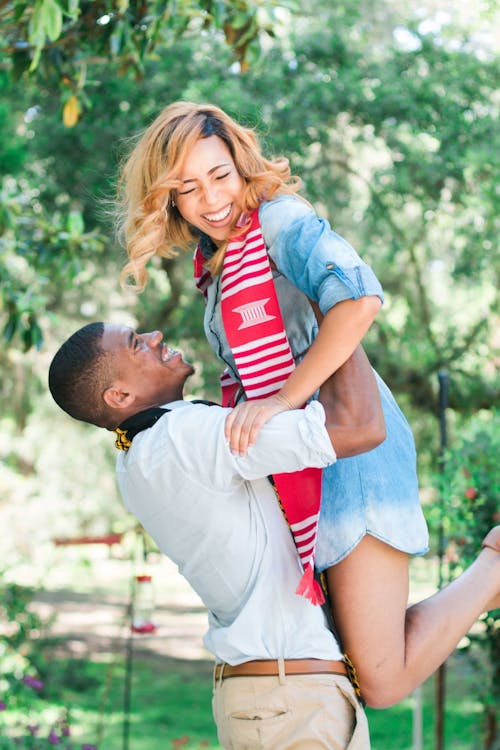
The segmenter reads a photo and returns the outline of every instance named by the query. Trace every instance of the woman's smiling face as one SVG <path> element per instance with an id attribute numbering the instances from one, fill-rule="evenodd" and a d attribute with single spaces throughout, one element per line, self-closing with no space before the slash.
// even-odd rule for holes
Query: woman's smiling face
<path id="1" fill-rule="evenodd" d="M 184 161 L 179 178 L 184 184 L 177 192 L 175 200 L 178 209 L 185 220 L 210 237 L 217 244 L 228 239 L 242 212 L 242 196 L 246 183 L 237 170 L 230 152 L 224 141 L 214 135 L 199 139 L 188 153 Z"/>

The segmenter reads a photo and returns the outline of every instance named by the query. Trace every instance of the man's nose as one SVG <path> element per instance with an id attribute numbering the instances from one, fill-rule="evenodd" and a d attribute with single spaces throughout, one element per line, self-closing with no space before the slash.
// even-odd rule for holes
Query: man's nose
<path id="1" fill-rule="evenodd" d="M 152 348 L 156 346 L 163 341 L 163 334 L 160 330 L 156 330 L 142 335 L 148 346 Z"/>

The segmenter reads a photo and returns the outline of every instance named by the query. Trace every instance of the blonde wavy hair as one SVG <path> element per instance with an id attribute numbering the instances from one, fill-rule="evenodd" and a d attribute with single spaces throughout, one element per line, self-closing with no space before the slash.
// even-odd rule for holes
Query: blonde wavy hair
<path id="1" fill-rule="evenodd" d="M 169 258 L 175 256 L 179 249 L 189 250 L 199 238 L 197 230 L 186 222 L 175 205 L 176 192 L 182 185 L 179 177 L 186 154 L 199 139 L 216 135 L 224 141 L 230 152 L 238 172 L 246 184 L 242 198 L 242 207 L 245 212 L 253 211 L 263 200 L 282 193 L 294 194 L 301 188 L 301 179 L 291 176 L 288 159 L 282 157 L 267 159 L 262 155 L 260 146 L 254 131 L 239 124 L 222 110 L 214 105 L 180 101 L 171 104 L 165 108 L 139 138 L 123 164 L 118 184 L 118 213 L 116 227 L 119 239 L 126 248 L 129 260 L 119 276 L 123 286 L 131 276 L 137 292 L 144 289 L 148 276 L 146 265 L 154 255 Z M 214 274 L 220 270 L 226 246 L 221 246 L 207 265 Z"/>

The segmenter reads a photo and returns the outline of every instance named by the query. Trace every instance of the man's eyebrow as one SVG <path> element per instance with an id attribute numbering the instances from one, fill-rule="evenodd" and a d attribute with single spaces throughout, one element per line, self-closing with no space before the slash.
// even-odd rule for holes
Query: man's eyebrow
<path id="1" fill-rule="evenodd" d="M 206 174 L 210 176 L 213 172 L 222 167 L 228 167 L 231 165 L 228 163 L 220 163 L 211 168 Z M 185 184 L 196 181 L 196 178 L 188 178 L 184 180 L 183 179 L 183 184 Z"/>

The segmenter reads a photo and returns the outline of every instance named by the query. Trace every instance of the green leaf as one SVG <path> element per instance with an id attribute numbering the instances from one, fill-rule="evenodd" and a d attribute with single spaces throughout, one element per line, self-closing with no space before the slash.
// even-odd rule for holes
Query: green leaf
<path id="1" fill-rule="evenodd" d="M 229 19 L 228 22 L 231 27 L 236 30 L 244 27 L 251 21 L 253 17 L 251 14 L 243 12 L 238 12 L 234 17 Z"/>
<path id="2" fill-rule="evenodd" d="M 35 347 L 39 352 L 43 345 L 44 337 L 42 331 L 40 327 L 34 318 L 31 322 L 30 330 L 31 336 L 31 345 Z"/>
<path id="3" fill-rule="evenodd" d="M 44 45 L 46 38 L 43 21 L 43 0 L 38 0 L 35 4 L 31 18 L 28 27 L 28 36 L 30 44 L 35 48 L 35 53 L 40 52 Z M 34 69 L 32 64 L 30 70 Z"/>
<path id="4" fill-rule="evenodd" d="M 29 68 L 29 72 L 31 72 L 35 71 L 38 66 L 40 60 L 41 54 L 44 45 L 42 42 L 41 44 L 37 44 L 34 53 L 33 58 L 31 64 Z"/>
<path id="5" fill-rule="evenodd" d="M 109 45 L 110 51 L 112 56 L 115 57 L 119 55 L 121 51 L 125 41 L 122 24 L 117 24 L 115 28 L 109 38 Z"/>
<path id="6" fill-rule="evenodd" d="M 50 41 L 54 41 L 61 36 L 63 16 L 62 9 L 56 0 L 44 0 L 42 10 L 43 27 Z"/>
<path id="7" fill-rule="evenodd" d="M 80 0 L 68 0 L 68 3 L 66 13 L 72 20 L 76 20 L 80 14 Z"/>
<path id="8" fill-rule="evenodd" d="M 2 337 L 5 343 L 9 344 L 12 340 L 17 330 L 19 322 L 19 316 L 16 310 L 10 313 L 10 314 L 2 332 Z"/>
<path id="9" fill-rule="evenodd" d="M 69 213 L 67 221 L 67 229 L 71 236 L 74 237 L 79 236 L 83 234 L 85 229 L 84 222 L 81 212 L 73 210 Z"/>
<path id="10" fill-rule="evenodd" d="M 59 4 L 54 0 L 38 0 L 35 4 L 33 12 L 28 29 L 30 43 L 34 48 L 33 58 L 29 70 L 32 73 L 38 66 L 43 49 L 46 43 L 47 37 L 50 41 L 54 41 L 61 36 L 63 16 L 62 10 Z"/>

